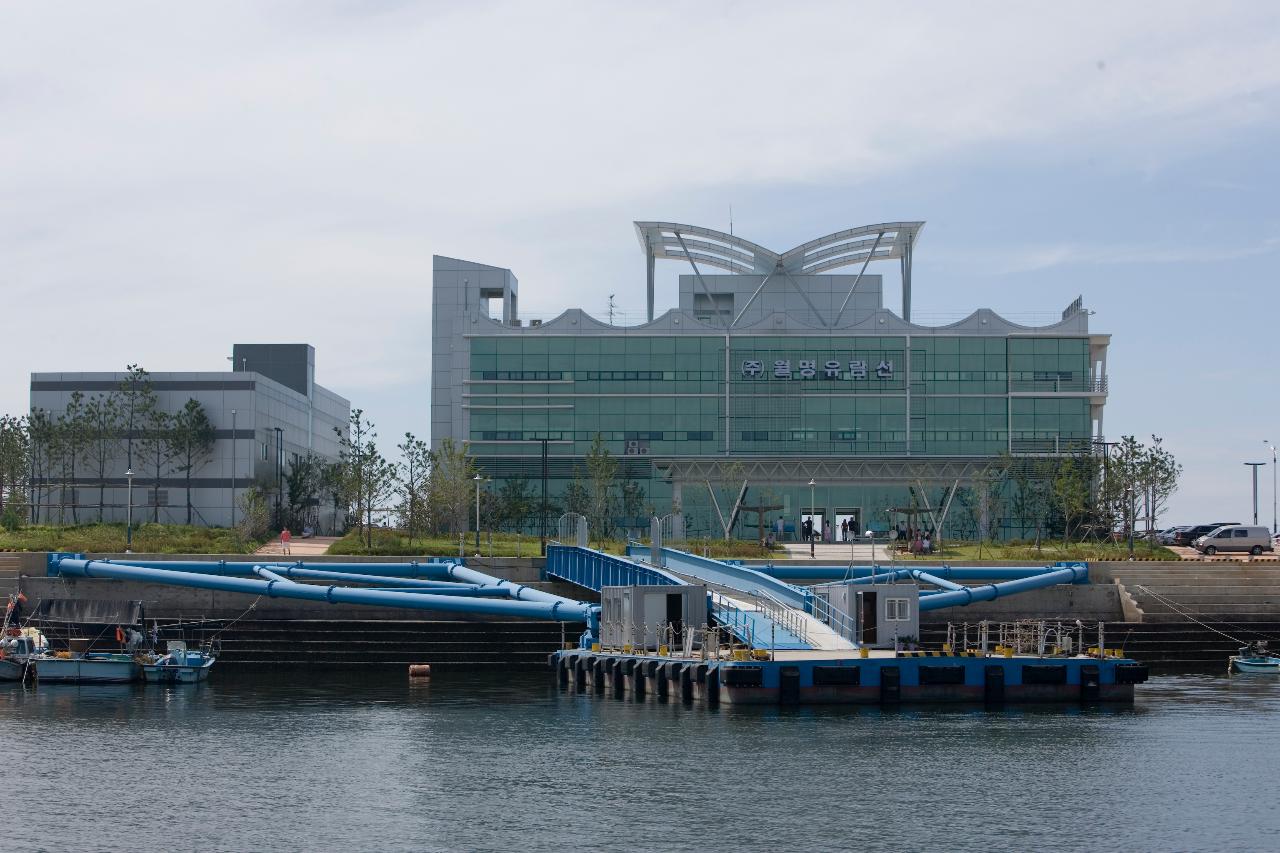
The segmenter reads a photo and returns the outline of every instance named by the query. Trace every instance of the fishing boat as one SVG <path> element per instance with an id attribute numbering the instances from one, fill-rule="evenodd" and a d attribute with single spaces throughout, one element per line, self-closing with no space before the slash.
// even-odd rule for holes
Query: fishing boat
<path id="1" fill-rule="evenodd" d="M 1240 649 L 1238 654 L 1229 658 L 1231 672 L 1244 673 L 1267 673 L 1280 674 L 1280 657 L 1270 654 L 1266 642 L 1258 641 Z"/>
<path id="2" fill-rule="evenodd" d="M 211 649 L 189 650 L 184 642 L 169 640 L 167 654 L 140 664 L 144 680 L 150 683 L 194 683 L 206 680 L 216 659 Z"/>
<path id="3" fill-rule="evenodd" d="M 0 639 L 0 681 L 19 681 L 35 675 L 28 662 L 31 658 L 45 654 L 48 650 L 47 640 L 41 632 L 33 628 L 23 628 L 11 627 L 5 629 Z"/>
<path id="4" fill-rule="evenodd" d="M 97 652 L 71 652 L 61 651 L 30 657 L 27 663 L 35 670 L 37 681 L 43 683 L 103 684 L 116 683 L 126 683 L 137 680 L 140 674 L 140 664 L 133 654 L 125 653 Z"/>

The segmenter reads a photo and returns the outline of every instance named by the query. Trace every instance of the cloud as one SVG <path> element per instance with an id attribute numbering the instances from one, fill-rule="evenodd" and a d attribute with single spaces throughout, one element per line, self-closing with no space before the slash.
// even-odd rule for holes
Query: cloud
<path id="1" fill-rule="evenodd" d="M 1037 161 L 1046 172 L 1066 158 L 1096 157 L 1117 171 L 1164 171 L 1181 157 L 1241 128 L 1273 127 L 1280 72 L 1280 8 L 1269 4 L 1011 4 L 790 4 L 332 3 L 90 4 L 68 11 L 50 4 L 9 4 L 0 9 L 0 290 L 21 321 L 10 324 L 0 411 L 24 407 L 26 370 L 115 368 L 136 360 L 153 369 L 217 369 L 235 340 L 308 340 L 318 348 L 318 377 L 359 403 L 362 389 L 427 388 L 431 254 L 436 252 L 512 267 L 526 284 L 521 306 L 536 314 L 580 303 L 601 311 L 607 294 L 644 280 L 631 218 L 721 219 L 726 197 L 755 194 L 760 241 L 783 247 L 850 222 L 812 221 L 800 202 L 813 187 L 847 187 L 853 207 L 860 184 L 893 179 L 909 192 L 915 174 L 983 154 Z M 1197 251 L 1156 241 L 1111 248 L 1083 239 L 1011 251 L 1010 272 L 1070 263 L 1159 263 L 1161 253 Z M 875 218 L 915 217 L 914 210 L 882 210 Z M 996 215 L 974 198 L 973 216 Z"/>

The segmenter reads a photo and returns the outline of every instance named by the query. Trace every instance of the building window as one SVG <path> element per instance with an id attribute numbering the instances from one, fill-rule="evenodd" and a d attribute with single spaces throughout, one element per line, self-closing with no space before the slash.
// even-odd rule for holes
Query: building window
<path id="1" fill-rule="evenodd" d="M 887 621 L 910 621 L 910 616 L 909 599 L 901 598 L 891 598 L 885 600 L 885 617 Z"/>
<path id="2" fill-rule="evenodd" d="M 269 459 L 269 446 L 267 442 L 261 442 L 261 459 L 265 461 Z"/>
<path id="3" fill-rule="evenodd" d="M 686 441 L 709 441 L 713 440 L 713 431 L 691 431 L 686 433 Z"/>

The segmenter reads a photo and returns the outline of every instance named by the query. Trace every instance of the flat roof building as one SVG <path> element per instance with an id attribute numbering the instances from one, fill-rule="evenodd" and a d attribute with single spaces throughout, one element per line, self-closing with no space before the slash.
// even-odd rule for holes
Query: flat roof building
<path id="1" fill-rule="evenodd" d="M 351 408 L 349 401 L 315 382 L 315 351 L 308 344 L 235 344 L 230 358 L 232 370 L 200 372 L 150 372 L 149 379 L 160 411 L 175 415 L 192 399 L 199 403 L 214 427 L 214 444 L 206 459 L 191 471 L 192 522 L 209 526 L 228 526 L 233 520 L 233 507 L 248 487 L 257 485 L 270 492 L 282 488 L 287 505 L 287 477 L 293 463 L 310 452 L 328 463 L 338 460 L 339 440 L 335 428 L 345 437 Z M 168 524 L 187 522 L 187 475 L 178 459 L 162 459 L 159 466 L 140 449 L 142 427 L 135 425 L 132 461 L 125 428 L 117 427 L 101 477 L 90 448 L 82 448 L 74 474 L 64 458 L 38 459 L 33 471 L 32 519 L 62 522 L 98 520 L 100 502 L 104 521 L 125 521 L 128 507 L 128 470 L 133 469 L 133 518 L 136 523 L 157 519 Z M 63 416 L 77 391 L 84 403 L 118 395 L 129 374 L 122 372 L 43 372 L 30 374 L 30 409 Z M 326 533 L 342 524 L 330 501 L 320 500 L 305 513 L 307 522 Z"/>
<path id="2" fill-rule="evenodd" d="M 1053 324 L 1026 327 L 983 308 L 950 325 L 928 326 L 911 322 L 912 259 L 924 222 L 885 223 L 844 230 L 780 253 L 713 229 L 663 222 L 637 222 L 636 230 L 647 263 L 648 323 L 613 326 L 574 308 L 547 322 L 520 320 L 517 280 L 510 270 L 441 256 L 433 258 L 432 442 L 468 442 L 479 468 L 494 479 L 542 478 L 541 443 L 547 441 L 550 494 L 561 501 L 574 477 L 584 478 L 584 460 L 597 434 L 621 464 L 618 476 L 644 488 L 644 513 L 615 512 L 618 527 L 644 528 L 646 514 L 683 510 L 689 534 L 755 536 L 759 524 L 752 507 L 764 508 L 767 526 L 793 537 L 803 514 L 856 531 L 897 527 L 905 507 L 936 510 L 1003 456 L 1090 453 L 1102 437 L 1109 335 L 1091 333 L 1082 300 L 1076 298 Z M 679 277 L 679 306 L 654 317 L 654 266 L 661 258 L 684 262 L 690 271 Z M 869 270 L 872 263 L 897 262 L 904 295 L 899 313 L 885 308 L 881 275 Z M 962 536 L 976 517 L 952 512 L 944 528 Z M 1018 533 L 1017 519 L 1004 520 L 1005 535 Z"/>

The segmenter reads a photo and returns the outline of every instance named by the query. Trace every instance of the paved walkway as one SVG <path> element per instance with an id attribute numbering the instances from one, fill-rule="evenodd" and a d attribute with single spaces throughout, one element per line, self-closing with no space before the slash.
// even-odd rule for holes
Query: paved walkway
<path id="1" fill-rule="evenodd" d="M 324 537 L 318 536 L 305 539 L 298 537 L 293 538 L 290 545 L 290 556 L 296 557 L 325 555 L 332 544 L 337 541 L 339 537 Z M 261 555 L 284 556 L 278 537 L 259 548 L 254 554 Z"/>
<path id="2" fill-rule="evenodd" d="M 847 564 L 851 559 L 860 564 L 869 564 L 872 560 L 872 545 L 864 543 L 814 543 L 814 553 L 813 560 L 827 564 Z M 783 543 L 782 547 L 788 560 L 810 560 L 810 546 L 806 543 Z M 876 561 L 888 563 L 890 556 L 885 545 L 878 542 L 874 547 Z"/>

